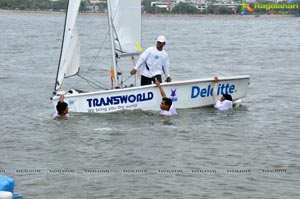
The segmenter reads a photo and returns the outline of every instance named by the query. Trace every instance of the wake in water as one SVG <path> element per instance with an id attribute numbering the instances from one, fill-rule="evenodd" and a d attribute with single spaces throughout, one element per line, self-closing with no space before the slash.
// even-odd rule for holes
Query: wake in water
<path id="1" fill-rule="evenodd" d="M 9 79 L 9 76 L 8 75 L 0 74 L 0 79 Z"/>

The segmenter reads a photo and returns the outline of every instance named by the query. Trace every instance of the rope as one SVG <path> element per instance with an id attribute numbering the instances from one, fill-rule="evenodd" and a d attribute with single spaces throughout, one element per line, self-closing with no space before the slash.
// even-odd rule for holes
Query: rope
<path id="1" fill-rule="evenodd" d="M 103 85 L 102 86 L 98 85 L 99 84 L 100 84 L 102 84 L 98 82 L 94 79 L 95 82 L 94 82 L 93 82 L 90 80 L 82 76 L 78 73 L 78 75 L 81 79 L 80 78 L 77 82 L 73 84 L 73 87 L 75 87 L 79 84 L 82 79 L 86 81 L 87 81 L 88 84 L 93 88 L 101 88 L 107 90 L 107 88 L 102 87 Z M 102 40 L 101 49 L 100 47 L 97 53 L 95 57 L 94 55 L 94 59 L 90 63 L 87 69 L 83 74 L 87 74 L 87 72 L 91 69 L 99 55 L 102 51 L 104 48 L 104 44 L 106 41 L 108 36 L 109 30 L 108 30 L 103 41 Z M 99 83 L 97 84 L 95 83 L 96 82 Z M 92 79 L 91 76 L 90 79 Z M 96 86 L 93 86 L 94 85 Z"/>
<path id="2" fill-rule="evenodd" d="M 128 80 L 128 79 L 132 77 L 132 75 L 131 75 L 128 77 L 123 81 L 120 83 L 122 84 Z"/>
<path id="3" fill-rule="evenodd" d="M 97 89 L 95 88 L 100 88 L 105 90 L 109 90 L 108 89 L 104 87 L 105 86 L 96 80 L 94 78 L 93 81 L 89 80 L 93 78 L 89 77 L 90 79 L 87 78 L 78 74 L 78 76 L 87 82 L 91 87 Z"/>

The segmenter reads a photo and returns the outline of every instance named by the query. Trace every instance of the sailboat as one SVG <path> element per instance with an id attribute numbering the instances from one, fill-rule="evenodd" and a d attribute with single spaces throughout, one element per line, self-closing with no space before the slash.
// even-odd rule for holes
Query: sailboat
<path id="1" fill-rule="evenodd" d="M 118 74 L 117 59 L 130 56 L 141 53 L 141 0 L 132 0 L 128 1 L 120 0 L 107 0 L 109 28 L 110 35 L 112 67 L 111 72 L 111 89 L 87 92 L 79 92 L 78 90 L 70 88 L 66 92 L 63 88 L 63 84 L 66 78 L 79 74 L 80 62 L 80 45 L 79 36 L 76 24 L 80 3 L 81 0 L 69 0 L 66 14 L 62 45 L 55 83 L 53 95 L 51 99 L 55 108 L 60 95 L 64 93 L 65 97 L 65 101 L 68 105 L 70 112 L 101 113 L 107 113 L 125 110 L 130 110 L 139 109 L 147 111 L 160 109 L 161 95 L 158 88 L 154 85 L 127 87 L 124 86 Z M 160 84 L 177 109 L 183 109 L 210 106 L 214 104 L 213 96 L 214 78 L 205 78 L 203 79 L 191 79 L 193 80 L 167 82 Z M 227 93 L 232 95 L 233 101 L 237 101 L 246 96 L 250 80 L 248 75 L 241 76 L 219 77 L 219 82 L 217 95 L 221 95 Z"/>

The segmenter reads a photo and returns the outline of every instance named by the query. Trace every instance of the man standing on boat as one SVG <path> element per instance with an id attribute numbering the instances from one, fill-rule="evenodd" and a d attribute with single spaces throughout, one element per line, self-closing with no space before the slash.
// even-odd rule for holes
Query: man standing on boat
<path id="1" fill-rule="evenodd" d="M 165 47 L 166 41 L 166 37 L 161 35 L 157 39 L 157 41 L 156 46 L 150 47 L 143 52 L 140 57 L 135 67 L 131 70 L 130 74 L 132 75 L 136 74 L 137 70 L 141 68 L 141 86 L 150 84 L 155 83 L 155 79 L 157 79 L 161 84 L 162 80 L 161 74 L 163 73 L 166 77 L 166 81 L 171 83 L 171 79 L 169 71 L 169 60 L 167 52 L 163 50 L 164 45 Z"/>

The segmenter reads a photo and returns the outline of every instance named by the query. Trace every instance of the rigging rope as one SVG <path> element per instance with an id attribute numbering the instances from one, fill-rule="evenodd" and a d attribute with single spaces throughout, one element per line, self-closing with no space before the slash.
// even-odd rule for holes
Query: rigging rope
<path id="1" fill-rule="evenodd" d="M 96 80 L 90 77 L 89 78 L 91 79 L 85 78 L 87 77 L 81 76 L 79 73 L 78 75 L 79 77 L 87 82 L 91 87 L 96 89 L 99 88 L 106 90 L 109 90 L 102 85 L 104 84 L 102 84 Z M 89 80 L 92 79 L 93 79 L 93 81 Z"/>
<path id="2" fill-rule="evenodd" d="M 128 80 L 128 79 L 132 77 L 132 75 L 131 75 L 128 77 L 123 81 L 120 83 L 122 84 Z"/>
<path id="3" fill-rule="evenodd" d="M 89 65 L 86 71 L 81 75 L 78 73 L 78 75 L 81 79 L 80 79 L 75 83 L 73 85 L 74 87 L 78 85 L 81 81 L 83 79 L 84 80 L 93 88 L 99 88 L 107 90 L 106 86 L 105 86 L 93 78 L 89 77 L 89 79 L 87 78 L 83 76 L 85 74 L 87 74 L 87 73 L 92 67 L 96 60 L 99 56 L 99 55 L 102 51 L 104 48 L 104 44 L 107 40 L 108 34 L 109 34 L 109 30 L 108 30 L 102 43 L 100 46 L 101 46 L 98 51 L 96 55 L 92 61 Z M 90 79 L 92 79 L 96 82 L 92 82 Z"/>

